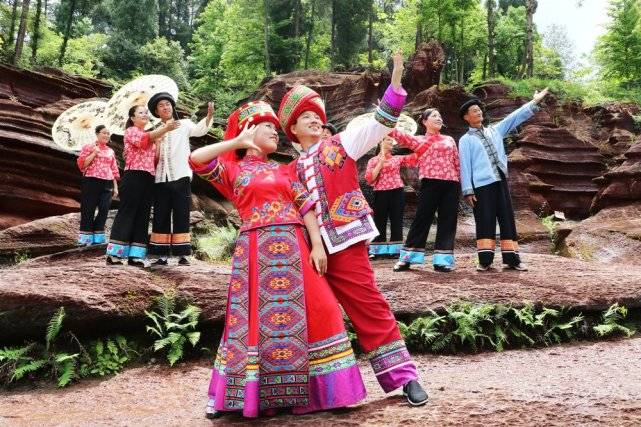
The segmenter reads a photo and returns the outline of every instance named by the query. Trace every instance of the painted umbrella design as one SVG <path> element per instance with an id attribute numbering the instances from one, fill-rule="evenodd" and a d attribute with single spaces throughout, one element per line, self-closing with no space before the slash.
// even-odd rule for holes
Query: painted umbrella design
<path id="1" fill-rule="evenodd" d="M 52 137 L 55 144 L 64 149 L 68 150 L 79 151 L 83 146 L 96 140 L 95 127 L 101 124 L 105 124 L 103 115 L 107 102 L 100 100 L 94 100 L 78 104 L 66 110 L 58 116 L 52 128 Z"/>
<path id="2" fill-rule="evenodd" d="M 162 75 L 144 75 L 128 83 L 118 90 L 112 97 L 107 104 L 104 115 L 108 129 L 114 134 L 123 135 L 128 114 L 129 109 L 136 105 L 142 105 L 146 106 L 149 99 L 155 94 L 161 92 L 168 92 L 177 102 L 178 96 L 178 88 L 175 82 L 169 77 Z M 150 120 L 148 129 L 154 127 L 160 120 L 150 114 L 149 117 Z"/>

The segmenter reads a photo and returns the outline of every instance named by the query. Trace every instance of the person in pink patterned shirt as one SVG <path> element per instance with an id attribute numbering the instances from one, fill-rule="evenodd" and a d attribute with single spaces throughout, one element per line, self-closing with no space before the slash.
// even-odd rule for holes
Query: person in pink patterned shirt
<path id="1" fill-rule="evenodd" d="M 117 163 L 113 150 L 106 146 L 111 136 L 109 131 L 104 125 L 100 125 L 95 128 L 96 142 L 85 145 L 82 149 L 77 160 L 77 164 L 83 175 L 81 191 L 81 210 L 80 229 L 78 243 L 84 246 L 105 243 L 104 229 L 112 198 L 118 196 L 117 181 L 120 177 Z M 96 207 L 99 211 L 96 216 Z"/>
<path id="2" fill-rule="evenodd" d="M 167 122 L 157 129 L 149 132 L 144 130 L 149 121 L 148 110 L 143 106 L 134 106 L 129 111 L 129 116 L 123 138 L 124 144 L 125 170 L 121 184 L 120 205 L 112 227 L 109 243 L 107 247 L 107 265 L 120 264 L 128 257 L 128 265 L 145 266 L 146 248 L 149 239 L 148 230 L 152 201 L 153 189 L 156 166 L 156 141 L 168 132 L 177 128 L 179 124 L 173 120 Z"/>
<path id="3" fill-rule="evenodd" d="M 410 264 L 424 264 L 425 246 L 430 228 L 437 213 L 437 231 L 432 262 L 435 270 L 441 272 L 451 272 L 455 265 L 453 252 L 457 221 L 460 192 L 459 180 L 460 164 L 456 142 L 449 136 L 439 133 L 444 123 L 438 109 L 431 108 L 424 111 L 421 116 L 422 123 L 426 130 L 425 136 L 412 136 L 396 130 L 391 134 L 401 145 L 413 150 L 418 157 L 419 177 L 421 181 L 421 188 L 418 200 L 416 215 L 411 226 L 404 246 L 401 250 L 399 260 L 394 267 L 394 271 L 410 270 Z"/>
<path id="4" fill-rule="evenodd" d="M 403 241 L 402 241 L 404 202 L 404 185 L 400 173 L 401 167 L 415 167 L 417 158 L 415 154 L 403 155 L 392 155 L 394 140 L 387 135 L 379 144 L 377 155 L 368 161 L 365 174 L 365 180 L 374 188 L 374 200 L 373 205 L 374 219 L 379 235 L 369 244 L 369 256 L 371 260 L 384 256 L 390 256 L 395 257 L 399 255 Z M 390 223 L 390 239 L 387 243 L 386 232 L 388 218 Z"/>

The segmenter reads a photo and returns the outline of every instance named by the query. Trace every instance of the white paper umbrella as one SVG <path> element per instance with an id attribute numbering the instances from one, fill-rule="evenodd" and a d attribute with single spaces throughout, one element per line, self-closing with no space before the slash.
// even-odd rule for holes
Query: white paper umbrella
<path id="1" fill-rule="evenodd" d="M 105 124 L 103 113 L 107 104 L 105 101 L 88 101 L 76 105 L 66 110 L 58 116 L 52 128 L 52 138 L 57 145 L 65 149 L 79 151 L 83 146 L 96 140 L 95 127 L 101 124 Z"/>
<path id="2" fill-rule="evenodd" d="M 406 133 L 413 135 L 415 134 L 418 128 L 416 121 L 409 116 L 405 114 L 401 114 L 395 127 Z M 355 117 L 347 124 L 346 129 L 348 129 L 362 125 L 364 122 L 373 118 L 375 113 L 373 112 L 369 112 Z"/>
<path id="3" fill-rule="evenodd" d="M 168 92 L 177 102 L 178 96 L 178 88 L 175 82 L 169 77 L 162 75 L 144 75 L 128 83 L 116 92 L 107 104 L 104 115 L 106 120 L 106 125 L 113 134 L 124 135 L 125 126 L 128 116 L 129 109 L 136 105 L 142 105 L 146 106 L 149 99 L 155 94 L 161 92 Z M 150 122 L 148 128 L 154 127 L 160 120 L 149 114 Z"/>

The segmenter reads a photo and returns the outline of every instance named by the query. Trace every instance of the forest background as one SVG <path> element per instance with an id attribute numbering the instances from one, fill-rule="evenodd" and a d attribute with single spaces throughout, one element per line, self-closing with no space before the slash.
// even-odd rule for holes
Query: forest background
<path id="1" fill-rule="evenodd" d="M 535 87 L 550 86 L 556 94 L 591 104 L 612 101 L 630 101 L 641 104 L 641 0 L 608 0 L 608 23 L 588 58 L 577 58 L 573 44 L 563 24 L 540 29 L 534 22 L 537 0 L 137 0 L 1 0 L 0 5 L 0 61 L 26 68 L 56 67 L 75 74 L 109 80 L 117 87 L 138 75 L 156 73 L 173 77 L 183 92 L 195 103 L 215 98 L 219 117 L 225 117 L 238 101 L 251 94 L 266 77 L 298 70 L 346 71 L 384 68 L 392 51 L 401 48 L 408 56 L 421 43 L 436 39 L 443 48 L 446 57 L 439 84 L 446 86 L 458 84 L 470 87 L 488 80 L 499 80 L 511 86 L 516 94 L 529 96 Z M 560 0 L 574 3 L 578 9 L 591 0 Z"/>

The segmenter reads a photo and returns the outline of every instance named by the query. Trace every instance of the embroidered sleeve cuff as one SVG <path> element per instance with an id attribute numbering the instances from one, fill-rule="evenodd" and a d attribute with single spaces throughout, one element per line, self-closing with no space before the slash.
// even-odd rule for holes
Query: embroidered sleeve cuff
<path id="1" fill-rule="evenodd" d="M 303 216 L 315 206 L 316 203 L 310 196 L 303 204 L 299 209 L 300 215 Z"/>
<path id="2" fill-rule="evenodd" d="M 196 162 L 190 156 L 189 161 L 189 165 L 192 170 L 199 176 L 204 179 L 208 181 L 214 181 L 219 182 L 221 178 L 224 168 L 223 164 L 217 159 L 219 158 L 215 158 L 208 164 L 204 164 Z"/>
<path id="3" fill-rule="evenodd" d="M 401 88 L 398 90 L 394 89 L 392 85 L 389 85 L 375 113 L 375 119 L 380 123 L 387 127 L 392 128 L 394 127 L 404 105 L 407 94 L 405 90 Z"/>

